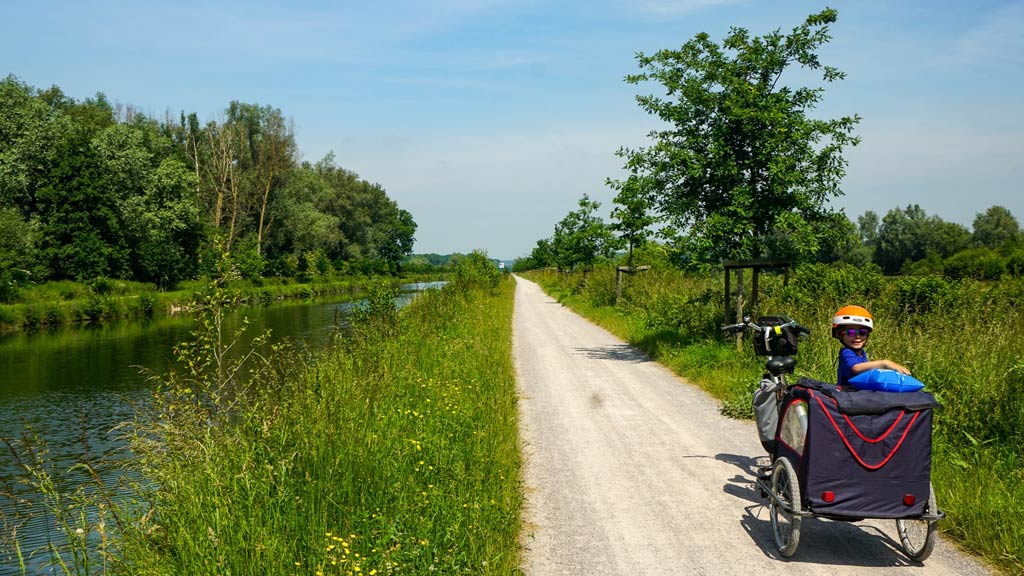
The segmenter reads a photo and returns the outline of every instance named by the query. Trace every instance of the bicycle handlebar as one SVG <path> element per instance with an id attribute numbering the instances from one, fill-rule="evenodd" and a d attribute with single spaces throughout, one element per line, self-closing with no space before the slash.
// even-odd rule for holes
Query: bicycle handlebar
<path id="1" fill-rule="evenodd" d="M 792 319 L 787 319 L 787 321 L 781 324 L 773 326 L 761 326 L 752 321 L 749 317 L 744 317 L 743 322 L 721 326 L 722 331 L 728 333 L 735 333 L 750 330 L 757 332 L 764 332 L 765 330 L 777 328 L 779 329 L 792 327 L 798 334 L 808 336 L 810 335 L 810 329 L 803 326 Z"/>

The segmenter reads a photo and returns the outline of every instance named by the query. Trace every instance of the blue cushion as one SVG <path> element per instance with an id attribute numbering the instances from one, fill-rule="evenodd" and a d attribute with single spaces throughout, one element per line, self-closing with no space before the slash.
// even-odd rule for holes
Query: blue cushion
<path id="1" fill-rule="evenodd" d="M 860 390 L 870 390 L 890 392 L 911 392 L 921 390 L 925 385 L 912 376 L 888 369 L 873 369 L 861 373 L 849 379 L 849 383 Z"/>

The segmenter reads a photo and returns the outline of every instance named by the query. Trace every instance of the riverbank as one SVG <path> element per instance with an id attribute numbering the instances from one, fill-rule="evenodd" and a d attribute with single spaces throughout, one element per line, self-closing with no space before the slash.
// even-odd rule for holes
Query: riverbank
<path id="1" fill-rule="evenodd" d="M 1024 284 L 1009 280 L 994 284 L 927 277 L 885 278 L 860 269 L 813 266 L 793 271 L 786 286 L 780 277 L 761 275 L 758 309 L 751 314 L 788 314 L 812 329 L 812 337 L 801 344 L 797 375 L 834 382 L 837 345 L 829 336 L 831 314 L 839 305 L 854 301 L 873 311 L 878 327 L 872 338 L 871 353 L 874 358 L 892 358 L 910 367 L 945 406 L 935 414 L 932 477 L 939 505 L 948 515 L 939 525 L 941 532 L 1009 574 L 1024 574 L 1024 525 L 1019 521 L 1024 501 L 1024 402 L 1020 393 L 1024 386 L 1024 361 L 1018 344 L 1024 337 L 1024 316 L 1014 304 L 1024 292 Z M 578 274 L 526 273 L 553 297 L 637 347 L 719 399 L 723 415 L 751 419 L 750 396 L 764 368 L 746 341 L 741 349 L 721 335 L 723 277 L 697 276 L 656 269 L 626 278 L 621 300 L 616 298 L 614 269 L 596 269 L 584 279 Z"/>
<path id="2" fill-rule="evenodd" d="M 64 326 L 96 324 L 119 319 L 149 317 L 187 312 L 191 310 L 197 295 L 209 287 L 209 283 L 202 281 L 182 282 L 175 291 L 159 291 L 151 284 L 109 279 L 100 279 L 89 283 L 63 281 L 20 287 L 12 302 L 0 304 L 0 335 L 18 331 L 27 331 Z M 311 282 L 301 282 L 288 278 L 270 278 L 255 282 L 244 280 L 229 281 L 225 286 L 229 297 L 242 304 L 263 305 L 290 299 L 305 299 L 344 294 L 358 296 L 366 285 L 373 281 L 373 277 L 348 277 L 344 278 L 328 278 Z M 404 275 L 393 279 L 397 283 L 437 280 L 441 273 Z"/>
<path id="3" fill-rule="evenodd" d="M 515 574 L 519 563 L 519 510 L 521 503 L 515 381 L 511 353 L 511 322 L 514 284 L 509 279 L 474 288 L 471 276 L 458 276 L 449 288 L 428 291 L 403 308 L 396 308 L 394 287 L 374 282 L 365 294 L 366 305 L 355 310 L 345 336 L 320 352 L 277 345 L 268 355 L 260 342 L 221 340 L 216 293 L 198 310 L 196 338 L 176 349 L 185 372 L 159 374 L 152 403 L 125 431 L 131 431 L 134 460 L 125 463 L 130 477 L 140 479 L 127 497 L 108 500 L 98 495 L 55 522 L 69 534 L 70 546 L 41 553 L 56 555 L 76 573 L 139 574 L 501 574 Z"/>

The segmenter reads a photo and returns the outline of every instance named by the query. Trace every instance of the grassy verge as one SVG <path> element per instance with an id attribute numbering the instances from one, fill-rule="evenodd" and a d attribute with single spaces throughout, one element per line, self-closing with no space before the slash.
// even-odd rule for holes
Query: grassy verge
<path id="1" fill-rule="evenodd" d="M 828 337 L 832 312 L 841 304 L 858 302 L 874 312 L 878 325 L 869 348 L 873 358 L 892 358 L 910 367 L 945 406 L 935 414 L 933 478 L 939 505 L 948 515 L 939 528 L 966 548 L 1010 574 L 1024 574 L 1024 438 L 1024 357 L 1018 344 L 1024 339 L 1024 315 L 1016 307 L 1024 291 L 1024 285 L 1014 280 L 995 284 L 947 281 L 940 278 L 882 278 L 857 270 L 811 267 L 797 270 L 786 286 L 779 277 L 762 276 L 759 307 L 751 315 L 785 313 L 812 328 L 813 336 L 800 347 L 798 375 L 834 382 L 838 345 Z M 751 419 L 750 397 L 763 369 L 746 341 L 740 349 L 721 335 L 724 284 L 722 276 L 697 277 L 659 269 L 628 278 L 621 301 L 616 304 L 614 270 L 597 269 L 583 282 L 578 275 L 566 276 L 550 272 L 527 274 L 551 295 L 631 343 L 720 399 L 723 414 Z"/>
<path id="2" fill-rule="evenodd" d="M 152 421 L 141 423 L 135 445 L 144 479 L 155 488 L 143 500 L 149 504 L 127 513 L 136 518 L 118 553 L 118 571 L 135 574 L 514 574 L 518 571 L 519 465 L 514 377 L 511 355 L 512 282 L 505 281 L 494 292 L 447 290 L 429 293 L 401 312 L 393 310 L 388 289 L 371 294 L 369 308 L 354 320 L 353 333 L 332 351 L 300 359 L 285 350 L 269 362 L 253 355 L 237 367 L 254 375 L 243 388 L 223 378 L 235 368 L 202 362 L 217 357 L 216 339 L 202 338 L 182 353 L 200 370 L 166 378 L 157 396 L 158 408 Z"/>
<path id="3" fill-rule="evenodd" d="M 88 283 L 64 281 L 19 287 L 13 301 L 0 304 L 0 334 L 21 330 L 31 330 L 56 326 L 95 323 L 124 318 L 149 317 L 188 310 L 196 294 L 206 288 L 208 283 L 204 281 L 183 282 L 175 291 L 158 291 L 155 285 L 121 280 L 101 279 Z M 356 294 L 373 279 L 366 277 L 353 277 L 301 282 L 286 278 L 270 278 L 259 281 L 236 280 L 226 284 L 225 289 L 240 303 L 263 305 L 286 299 L 305 299 L 338 294 Z M 395 282 L 410 282 L 436 279 L 436 276 L 413 275 Z"/>

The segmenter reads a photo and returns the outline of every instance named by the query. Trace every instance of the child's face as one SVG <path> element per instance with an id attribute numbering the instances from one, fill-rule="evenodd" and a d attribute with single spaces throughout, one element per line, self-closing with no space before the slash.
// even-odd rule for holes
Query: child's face
<path id="1" fill-rule="evenodd" d="M 840 326 L 840 336 L 843 343 L 846 347 L 855 350 L 860 350 L 865 346 L 871 331 L 867 328 L 848 325 Z"/>

